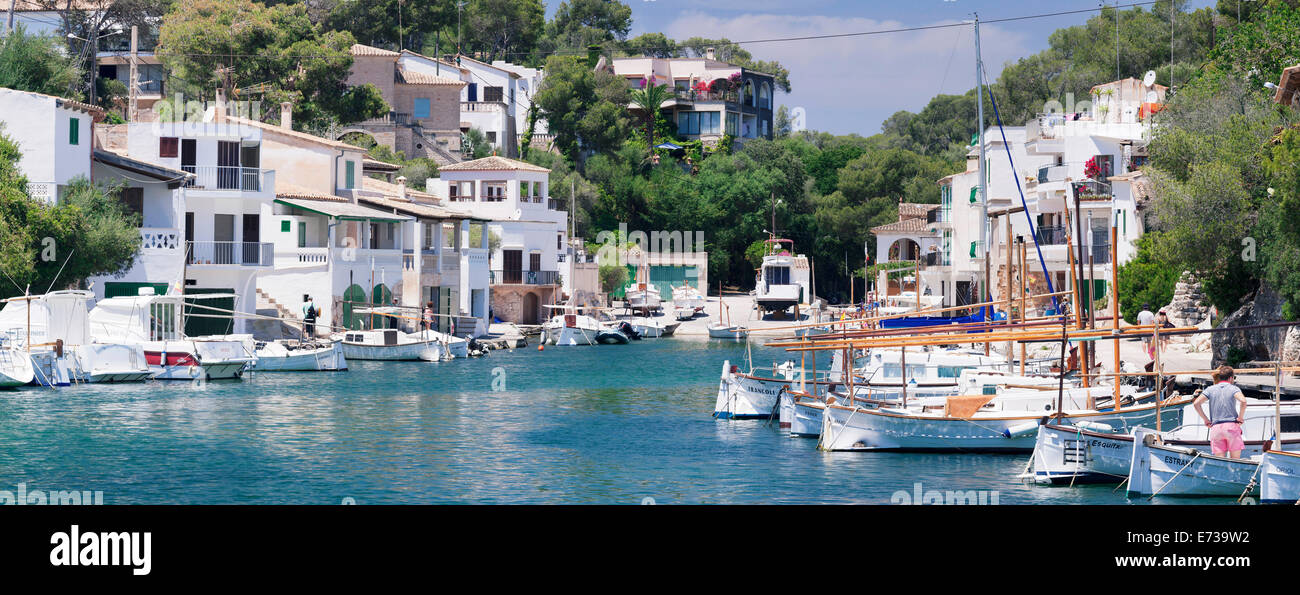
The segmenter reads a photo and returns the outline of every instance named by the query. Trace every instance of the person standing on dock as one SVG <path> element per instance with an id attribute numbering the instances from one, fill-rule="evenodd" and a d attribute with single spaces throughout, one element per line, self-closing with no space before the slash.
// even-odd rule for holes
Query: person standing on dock
<path id="1" fill-rule="evenodd" d="M 1239 458 L 1244 445 L 1241 426 L 1245 417 L 1247 402 L 1241 390 L 1234 384 L 1235 372 L 1232 367 L 1225 365 L 1219 367 L 1213 375 L 1216 384 L 1204 390 L 1193 402 L 1195 410 L 1209 429 L 1209 439 L 1214 456 L 1225 456 L 1235 459 Z M 1203 407 L 1208 400 L 1210 412 L 1208 417 L 1204 411 Z"/>
<path id="2" fill-rule="evenodd" d="M 308 295 L 303 306 L 304 330 L 304 339 L 310 339 L 315 337 L 315 324 L 319 311 L 315 305 L 312 297 Z"/>
<path id="3" fill-rule="evenodd" d="M 1161 309 L 1155 319 L 1155 324 L 1163 331 L 1166 329 L 1174 328 L 1174 326 L 1168 317 L 1166 311 Z M 1169 342 L 1168 336 L 1161 336 L 1159 343 L 1156 347 L 1160 352 L 1162 356 L 1167 349 Z"/>
<path id="4" fill-rule="evenodd" d="M 422 314 L 422 328 L 425 332 L 431 330 L 433 318 L 433 305 L 432 301 L 427 301 Z"/>

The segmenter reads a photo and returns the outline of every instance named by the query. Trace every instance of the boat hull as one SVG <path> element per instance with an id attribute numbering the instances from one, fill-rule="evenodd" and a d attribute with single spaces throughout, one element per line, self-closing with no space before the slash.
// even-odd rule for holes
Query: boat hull
<path id="1" fill-rule="evenodd" d="M 791 422 L 789 429 L 791 435 L 802 437 L 817 437 L 821 435 L 825 407 L 823 403 L 805 399 L 793 402 Z"/>
<path id="2" fill-rule="evenodd" d="M 1186 447 L 1157 444 L 1157 433 L 1143 428 L 1135 431 L 1128 487 L 1128 496 L 1214 496 L 1237 497 L 1255 492 L 1255 481 L 1260 463 L 1247 459 L 1230 459 L 1211 455 Z"/>
<path id="3" fill-rule="evenodd" d="M 36 376 L 34 367 L 27 353 L 10 349 L 0 349 L 0 388 L 14 388 L 27 385 L 35 380 Z"/>
<path id="4" fill-rule="evenodd" d="M 1262 503 L 1295 504 L 1300 501 L 1300 453 L 1270 451 L 1264 453 L 1260 462 L 1261 467 L 1259 472 L 1260 498 Z"/>
<path id="5" fill-rule="evenodd" d="M 341 344 L 336 342 L 327 347 L 311 349 L 302 349 L 292 350 L 285 354 L 270 354 L 259 352 L 258 357 L 253 369 L 257 371 L 340 371 L 347 370 L 347 364 Z"/>
<path id="6" fill-rule="evenodd" d="M 792 380 L 763 378 L 742 374 L 728 361 L 724 361 L 717 397 L 715 403 L 714 417 L 721 419 L 768 419 L 776 413 L 778 399 L 783 387 L 791 384 Z"/>
<path id="7" fill-rule="evenodd" d="M 824 410 L 821 449 L 826 450 L 875 450 L 963 452 L 1032 452 L 1036 441 L 1036 433 L 1023 431 L 1026 426 L 1047 421 L 1047 417 L 1026 414 L 966 418 L 914 415 L 896 410 L 870 409 L 829 404 Z M 1067 423 L 1085 421 L 1106 424 L 1122 432 L 1137 426 L 1155 425 L 1156 410 L 1153 404 L 1114 412 L 1095 412 L 1066 414 Z M 1167 423 L 1175 423 L 1180 411 L 1170 406 L 1160 413 Z"/>
<path id="8" fill-rule="evenodd" d="M 440 361 L 443 357 L 444 352 L 441 345 L 432 341 L 389 345 L 375 345 L 341 342 L 343 357 L 347 360 L 385 361 Z"/>
<path id="9" fill-rule="evenodd" d="M 748 336 L 748 330 L 737 327 L 716 327 L 710 326 L 708 329 L 709 337 L 715 339 L 738 340 L 746 340 Z"/>

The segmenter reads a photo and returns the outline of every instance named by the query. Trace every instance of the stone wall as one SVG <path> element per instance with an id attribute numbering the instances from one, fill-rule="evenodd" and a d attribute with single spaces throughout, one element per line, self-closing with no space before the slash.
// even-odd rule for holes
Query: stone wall
<path id="1" fill-rule="evenodd" d="M 1205 301 L 1205 295 L 1199 282 L 1192 273 L 1184 271 L 1175 287 L 1173 298 L 1170 303 L 1162 308 L 1168 315 L 1171 323 L 1178 327 L 1199 325 L 1210 316 L 1210 306 Z"/>

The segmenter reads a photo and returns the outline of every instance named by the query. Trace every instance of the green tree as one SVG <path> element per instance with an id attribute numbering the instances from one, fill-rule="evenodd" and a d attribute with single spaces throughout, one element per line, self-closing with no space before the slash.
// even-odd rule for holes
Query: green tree
<path id="1" fill-rule="evenodd" d="M 598 268 L 598 276 L 600 280 L 602 290 L 607 296 L 612 293 L 626 286 L 629 280 L 629 275 L 627 267 L 617 263 L 610 264 L 601 264 Z"/>
<path id="2" fill-rule="evenodd" d="M 1158 233 L 1147 233 L 1137 240 L 1137 255 L 1118 269 L 1119 296 L 1120 308 L 1125 320 L 1131 324 L 1137 324 L 1136 315 L 1142 310 L 1142 306 L 1148 304 L 1153 308 L 1158 308 L 1172 301 L 1175 286 L 1180 276 L 1180 271 L 1156 256 L 1154 247 Z"/>
<path id="3" fill-rule="evenodd" d="M 493 148 L 482 131 L 477 128 L 470 128 L 463 136 L 461 153 L 467 159 L 479 159 L 492 155 Z"/>
<path id="4" fill-rule="evenodd" d="M 325 30 L 348 31 L 359 43 L 392 50 L 419 48 L 425 37 L 443 25 L 455 25 L 456 9 L 453 0 L 346 0 L 333 3 L 322 22 L 313 18 L 311 22 L 323 24 Z M 311 18 L 309 6 L 306 15 Z"/>
<path id="5" fill-rule="evenodd" d="M 158 52 L 180 86 L 194 96 L 204 97 L 213 88 L 222 87 L 230 99 L 248 99 L 241 88 L 266 86 L 260 97 L 264 105 L 292 101 L 295 128 L 319 131 L 334 123 L 349 123 L 383 115 L 389 110 L 378 89 L 370 84 L 352 87 L 345 84 L 352 62 L 350 50 L 356 39 L 348 32 L 326 31 L 311 22 L 302 4 L 266 7 L 251 0 L 181 0 L 163 21 Z"/>
<path id="6" fill-rule="evenodd" d="M 540 0 L 478 0 L 465 7 L 463 28 L 466 35 L 468 51 L 476 51 L 483 60 L 490 63 L 495 60 L 517 61 L 536 50 L 545 30 L 545 8 Z"/>
<path id="7" fill-rule="evenodd" d="M 61 51 L 59 41 L 52 37 L 28 35 L 20 22 L 11 34 L 0 39 L 0 87 L 79 99 L 83 99 L 82 95 L 69 95 L 68 90 L 76 86 L 82 75 L 77 65 Z"/>
<path id="8" fill-rule="evenodd" d="M 656 85 L 651 81 L 643 87 L 630 91 L 630 100 L 644 116 L 645 122 L 647 143 L 653 153 L 653 147 L 656 143 L 655 132 L 656 128 L 663 120 L 660 110 L 662 105 L 674 96 L 671 88 L 666 85 Z"/>
<path id="9" fill-rule="evenodd" d="M 560 3 L 553 20 L 548 24 L 547 31 L 552 47 L 560 49 L 584 49 L 592 45 L 609 45 L 626 39 L 632 23 L 631 8 L 619 0 L 567 0 Z"/>
<path id="10" fill-rule="evenodd" d="M 30 198 L 25 192 L 27 180 L 16 167 L 21 155 L 17 144 L 0 133 L 0 269 L 15 282 L 35 293 L 43 293 L 50 287 L 78 286 L 89 276 L 119 273 L 129 268 L 140 245 L 139 218 L 127 212 L 119 199 L 120 187 L 96 185 L 83 178 L 73 179 L 56 205 Z M 6 280 L 0 287 L 0 297 L 8 297 L 22 293 Z"/>
<path id="11" fill-rule="evenodd" d="M 627 136 L 628 122 L 626 106 L 628 102 L 628 90 L 623 79 L 607 72 L 595 72 L 578 58 L 570 56 L 551 56 L 546 63 L 547 76 L 534 98 L 547 120 L 550 132 L 555 135 L 555 145 L 573 162 L 578 164 L 580 148 L 598 153 L 610 151 L 620 146 Z"/>

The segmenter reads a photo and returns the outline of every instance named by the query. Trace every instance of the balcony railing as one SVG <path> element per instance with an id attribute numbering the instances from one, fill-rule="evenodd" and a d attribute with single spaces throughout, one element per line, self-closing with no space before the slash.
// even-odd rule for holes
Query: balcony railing
<path id="1" fill-rule="evenodd" d="M 1110 264 L 1110 248 L 1109 244 L 1095 244 L 1086 248 L 1086 253 L 1090 255 L 1093 263 L 1099 265 Z"/>
<path id="2" fill-rule="evenodd" d="M 1065 226 L 1058 225 L 1056 226 L 1039 226 L 1036 230 L 1037 243 L 1044 245 L 1062 245 L 1067 242 L 1068 230 Z"/>
<path id="3" fill-rule="evenodd" d="M 559 284 L 558 271 L 523 271 L 515 270 L 503 271 L 499 269 L 492 269 L 490 273 L 490 283 L 495 284 L 551 285 Z"/>
<path id="4" fill-rule="evenodd" d="M 461 111 L 466 112 L 504 112 L 506 107 L 505 102 L 485 101 L 463 101 L 461 104 Z"/>
<path id="5" fill-rule="evenodd" d="M 141 251 L 175 251 L 180 249 L 182 239 L 181 230 L 173 228 L 140 228 L 139 230 L 141 237 Z"/>
<path id="6" fill-rule="evenodd" d="M 232 190 L 254 192 L 261 192 L 265 170 L 238 166 L 207 166 L 181 165 L 183 170 L 196 176 L 187 182 L 186 187 L 191 188 L 215 190 Z"/>
<path id="7" fill-rule="evenodd" d="M 1093 180 L 1087 180 L 1073 183 L 1075 194 L 1081 198 L 1111 198 L 1111 187 L 1110 183 Z"/>
<path id="8" fill-rule="evenodd" d="M 268 242 L 201 241 L 187 241 L 187 265 L 229 265 L 269 267 L 273 265 L 274 259 L 273 244 Z"/>

